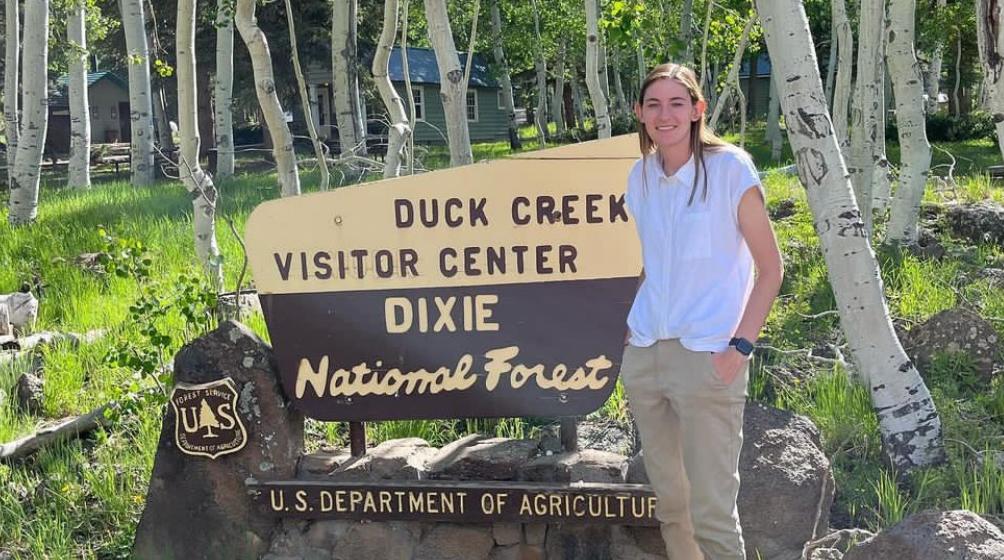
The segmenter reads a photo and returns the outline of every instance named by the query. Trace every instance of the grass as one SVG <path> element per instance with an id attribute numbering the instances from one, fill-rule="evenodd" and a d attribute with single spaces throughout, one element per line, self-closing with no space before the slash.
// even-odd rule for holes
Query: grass
<path id="1" fill-rule="evenodd" d="M 51 176 L 43 188 L 38 224 L 16 230 L 7 225 L 5 209 L 0 214 L 0 292 L 12 291 L 27 281 L 42 284 L 42 307 L 37 329 L 82 332 L 100 327 L 109 331 L 103 339 L 77 348 L 60 344 L 45 351 L 45 418 L 83 412 L 122 395 L 123 389 L 146 382 L 131 370 L 105 359 L 117 345 L 142 346 L 146 341 L 128 309 L 146 291 L 175 302 L 178 275 L 197 274 L 191 238 L 191 207 L 183 188 L 173 181 L 137 189 L 121 181 L 106 181 L 85 192 L 61 188 Z M 753 398 L 809 416 L 820 429 L 824 451 L 833 463 L 837 486 L 833 525 L 881 528 L 925 507 L 968 507 L 999 522 L 1004 514 L 1004 474 L 980 453 L 1004 448 L 1004 378 L 988 384 L 972 375 L 972 365 L 957 356 L 942 356 L 924 373 L 943 420 L 949 463 L 905 475 L 889 471 L 883 462 L 878 429 L 867 394 L 842 368 L 804 359 L 804 353 L 767 352 L 753 363 L 750 392 Z M 0 464 L 0 549 L 18 558 L 126 558 L 145 495 L 160 428 L 160 409 L 141 406 L 95 437 L 52 447 L 16 464 Z M 763 334 L 772 347 L 784 350 L 839 347 L 843 342 L 835 315 L 820 314 L 836 307 L 803 189 L 792 175 L 769 173 L 764 180 L 770 208 L 792 199 L 796 214 L 774 223 L 786 263 L 785 284 Z M 976 269 L 1004 264 L 1004 249 L 987 244 L 971 246 L 943 237 L 949 256 L 937 262 L 904 253 L 880 252 L 882 276 L 891 311 L 897 322 L 913 324 L 964 301 L 992 317 L 1004 317 L 1004 291 L 987 280 L 974 279 Z M 438 446 L 472 431 L 503 437 L 536 437 L 549 418 L 369 422 L 366 435 L 372 443 L 400 437 L 421 437 Z M 88 272 L 75 263 L 78 254 L 104 250 L 99 225 L 119 239 L 143 242 L 152 259 L 149 281 Z M 1004 199 L 1002 187 L 970 171 L 998 158 L 995 146 L 978 142 L 948 146 L 960 161 L 956 192 L 929 187 L 925 201 Z M 220 211 L 242 230 L 246 216 L 259 202 L 276 196 L 274 174 L 251 174 L 220 183 Z M 32 432 L 44 419 L 15 412 L 9 395 L 23 363 L 0 367 L 0 442 Z M 170 304 L 156 326 L 170 337 L 163 350 L 165 360 L 196 332 Z M 309 421 L 307 427 L 309 448 L 347 443 L 347 428 L 342 424 Z M 218 231 L 229 288 L 235 284 L 239 265 L 237 241 L 222 224 Z M 746 145 L 762 168 L 789 163 L 789 153 L 772 165 L 761 127 L 753 127 Z M 620 383 L 595 417 L 627 420 L 629 411 Z M 507 141 L 475 145 L 475 160 L 502 157 L 510 152 Z M 422 161 L 426 167 L 442 167 L 449 158 L 444 147 L 430 148 Z M 301 176 L 306 191 L 317 187 L 317 174 L 308 170 Z M 252 315 L 246 323 L 267 339 L 262 317 Z M 525 151 L 537 148 L 531 129 L 523 129 Z M 1004 337 L 1004 323 L 995 322 Z"/>

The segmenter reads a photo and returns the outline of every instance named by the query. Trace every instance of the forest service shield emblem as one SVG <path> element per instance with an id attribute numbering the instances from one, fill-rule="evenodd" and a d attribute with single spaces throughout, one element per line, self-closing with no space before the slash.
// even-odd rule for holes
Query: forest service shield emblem
<path id="1" fill-rule="evenodd" d="M 202 384 L 192 384 L 178 383 L 172 392 L 170 401 L 175 414 L 175 443 L 184 454 L 207 457 L 212 459 L 241 450 L 245 446 L 247 439 L 247 432 L 237 412 L 238 392 L 232 379 L 225 378 L 220 380 Z"/>

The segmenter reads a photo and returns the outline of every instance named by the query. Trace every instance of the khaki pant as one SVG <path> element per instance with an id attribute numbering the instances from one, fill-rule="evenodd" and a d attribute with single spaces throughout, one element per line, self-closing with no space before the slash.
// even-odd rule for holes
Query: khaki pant
<path id="1" fill-rule="evenodd" d="M 626 346 L 622 362 L 621 378 L 640 433 L 645 467 L 651 484 L 658 498 L 656 511 L 670 560 L 742 560 L 746 559 L 736 503 L 739 489 L 738 460 L 742 443 L 742 421 L 748 377 L 748 364 L 730 386 L 722 382 L 712 367 L 709 353 L 689 351 L 676 339 L 660 341 L 647 348 Z"/>

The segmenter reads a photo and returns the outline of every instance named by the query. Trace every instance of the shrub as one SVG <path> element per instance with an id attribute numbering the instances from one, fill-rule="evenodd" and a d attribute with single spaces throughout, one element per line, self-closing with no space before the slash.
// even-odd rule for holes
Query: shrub
<path id="1" fill-rule="evenodd" d="M 957 117 L 945 114 L 935 114 L 927 116 L 926 129 L 928 140 L 932 142 L 953 142 L 984 139 L 995 140 L 995 125 L 990 114 L 983 112 L 974 112 Z M 890 140 L 898 138 L 898 132 L 894 116 L 890 113 L 890 117 L 887 121 L 886 135 Z"/>

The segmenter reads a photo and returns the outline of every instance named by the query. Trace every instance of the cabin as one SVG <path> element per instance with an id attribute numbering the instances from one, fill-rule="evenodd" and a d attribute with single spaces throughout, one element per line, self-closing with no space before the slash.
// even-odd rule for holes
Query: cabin
<path id="1" fill-rule="evenodd" d="M 88 94 L 90 110 L 91 142 L 95 144 L 106 143 L 129 142 L 131 138 L 129 96 L 127 80 L 112 72 L 100 71 L 87 74 Z M 68 76 L 64 75 L 56 80 L 56 89 L 49 92 L 49 111 L 46 147 L 48 153 L 65 154 L 69 152 L 70 136 L 70 112 L 68 88 Z"/>
<path id="2" fill-rule="evenodd" d="M 414 136 L 416 143 L 433 144 L 447 144 L 444 108 L 439 94 L 440 76 L 434 50 L 426 48 L 409 47 L 407 51 L 409 72 L 414 100 L 416 121 Z M 489 71 L 488 63 L 482 55 L 474 54 L 467 94 L 467 115 L 471 141 L 491 141 L 508 139 L 508 128 L 506 114 L 501 102 L 501 88 Z M 330 62 L 328 66 L 316 64 L 309 67 L 305 77 L 315 113 L 314 118 L 320 136 L 325 139 L 337 140 L 337 125 L 333 111 Z M 404 98 L 406 94 L 406 85 L 401 48 L 395 47 L 392 51 L 389 62 L 389 77 L 398 94 Z M 385 136 L 386 125 L 379 124 L 385 112 L 379 101 L 371 99 L 364 111 L 368 116 L 368 129 L 371 135 Z M 371 51 L 361 57 L 365 67 L 371 68 L 373 55 Z M 462 68 L 466 63 L 466 53 L 457 53 Z M 302 114 L 297 111 L 294 115 L 294 127 L 298 119 L 302 123 Z"/>

